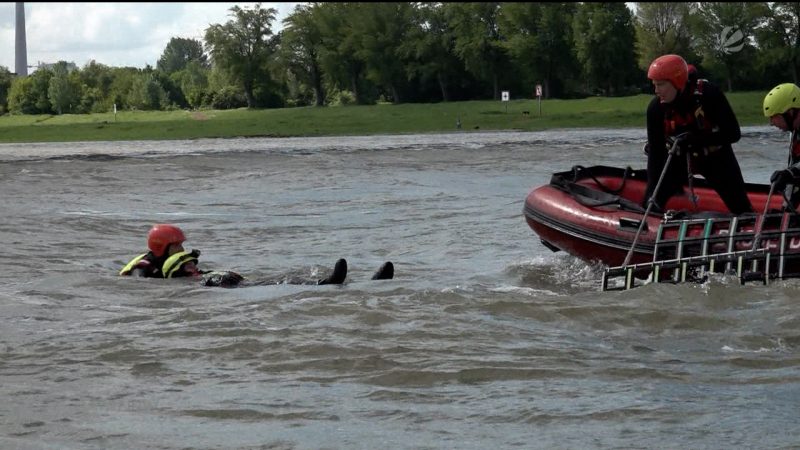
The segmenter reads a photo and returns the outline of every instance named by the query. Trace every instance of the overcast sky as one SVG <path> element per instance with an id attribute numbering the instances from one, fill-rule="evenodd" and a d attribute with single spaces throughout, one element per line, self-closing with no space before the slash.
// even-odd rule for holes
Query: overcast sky
<path id="1" fill-rule="evenodd" d="M 91 60 L 109 66 L 142 68 L 148 64 L 154 67 L 172 37 L 189 38 L 202 41 L 205 29 L 211 24 L 223 24 L 232 19 L 229 9 L 236 4 L 245 9 L 251 7 L 256 3 L 102 3 L 25 3 L 27 55 L 28 66 L 35 65 L 39 62 L 52 63 L 60 61 L 74 62 L 81 68 Z M 0 3 L 0 65 L 15 72 L 15 2 Z M 263 8 L 271 7 L 279 10 L 272 28 L 274 33 L 282 28 L 281 21 L 291 13 L 297 3 L 262 3 Z"/>

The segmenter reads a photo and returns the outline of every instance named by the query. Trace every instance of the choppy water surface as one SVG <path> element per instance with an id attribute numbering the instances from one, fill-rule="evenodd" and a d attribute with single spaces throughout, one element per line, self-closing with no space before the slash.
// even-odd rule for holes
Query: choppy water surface
<path id="1" fill-rule="evenodd" d="M 195 449 L 218 448 L 792 448 L 800 445 L 797 409 L 800 402 L 798 282 L 741 286 L 722 277 L 703 285 L 650 285 L 625 292 L 599 292 L 601 269 L 545 248 L 525 223 L 521 210 L 528 191 L 575 164 L 644 167 L 643 130 L 569 131 L 302 139 L 239 139 L 157 142 L 0 145 L 2 269 L 0 273 L 0 448 Z M 254 280 L 286 276 L 323 277 L 340 256 L 350 263 L 346 286 L 267 285 L 232 289 L 206 288 L 186 280 L 147 280 L 116 277 L 121 265 L 144 250 L 146 230 L 155 222 L 175 222 L 188 233 L 187 247 L 201 249 L 203 268 L 233 269 Z M 747 129 L 736 148 L 747 182 L 766 182 L 771 171 L 785 164 L 787 136 L 762 126 Z M 369 281 L 372 272 L 386 259 L 395 262 L 395 280 Z"/>

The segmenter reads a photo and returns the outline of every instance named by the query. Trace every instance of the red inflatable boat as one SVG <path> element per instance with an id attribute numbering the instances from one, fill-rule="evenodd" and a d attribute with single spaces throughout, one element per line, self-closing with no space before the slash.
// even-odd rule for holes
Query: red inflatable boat
<path id="1" fill-rule="evenodd" d="M 693 180 L 693 189 L 672 197 L 665 206 L 665 212 L 651 213 L 645 217 L 645 208 L 646 171 L 602 166 L 587 167 L 575 166 L 569 171 L 554 174 L 549 184 L 533 189 L 525 199 L 524 216 L 529 226 L 539 237 L 544 245 L 554 251 L 561 250 L 587 261 L 613 266 L 622 266 L 635 240 L 636 244 L 628 264 L 752 249 L 754 239 L 759 239 L 757 246 L 777 255 L 800 254 L 800 214 L 779 212 L 784 201 L 779 192 L 770 196 L 770 213 L 763 215 L 770 189 L 769 185 L 747 184 L 748 195 L 756 214 L 751 213 L 737 216 L 730 214 L 717 193 L 700 177 Z M 691 200 L 692 190 L 697 203 Z M 640 226 L 642 230 L 636 239 Z"/>

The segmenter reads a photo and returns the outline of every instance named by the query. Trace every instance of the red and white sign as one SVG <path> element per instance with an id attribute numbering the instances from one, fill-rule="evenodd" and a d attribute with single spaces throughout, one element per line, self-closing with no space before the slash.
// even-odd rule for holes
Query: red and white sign
<path id="1" fill-rule="evenodd" d="M 542 95 L 542 86 L 538 84 L 536 86 L 536 95 L 537 97 L 541 97 Z"/>

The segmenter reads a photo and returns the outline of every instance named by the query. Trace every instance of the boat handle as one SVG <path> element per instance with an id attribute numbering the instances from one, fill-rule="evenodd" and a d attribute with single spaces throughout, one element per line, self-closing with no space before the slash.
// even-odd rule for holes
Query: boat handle
<path id="1" fill-rule="evenodd" d="M 621 217 L 619 220 L 619 225 L 620 229 L 632 229 L 632 231 L 637 231 L 642 223 L 643 221 L 629 218 Z M 643 232 L 648 230 L 647 222 L 644 223 Z"/>

